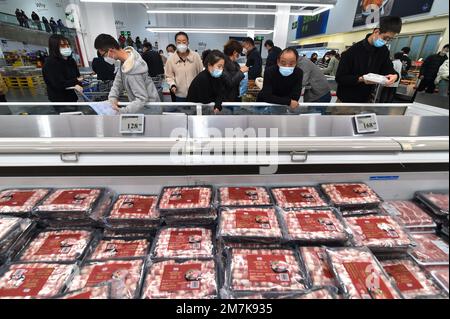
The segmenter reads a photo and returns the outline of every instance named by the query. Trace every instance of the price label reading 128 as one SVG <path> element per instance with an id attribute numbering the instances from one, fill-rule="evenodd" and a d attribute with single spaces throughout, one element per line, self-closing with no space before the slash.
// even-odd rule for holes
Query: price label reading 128
<path id="1" fill-rule="evenodd" d="M 379 131 L 379 128 L 376 114 L 365 114 L 363 115 L 359 115 L 355 116 L 355 121 L 356 133 L 359 134 L 365 134 L 374 133 Z"/>
<path id="2" fill-rule="evenodd" d="M 120 120 L 120 133 L 123 134 L 143 134 L 144 132 L 144 127 L 145 119 L 144 115 L 140 114 L 136 115 L 128 114 L 122 114 Z"/>

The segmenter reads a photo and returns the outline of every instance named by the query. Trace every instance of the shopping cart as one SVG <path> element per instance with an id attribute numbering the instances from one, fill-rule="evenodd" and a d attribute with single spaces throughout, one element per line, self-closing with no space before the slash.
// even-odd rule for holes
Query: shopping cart
<path id="1" fill-rule="evenodd" d="M 81 99 L 85 100 L 85 102 L 91 102 L 104 101 L 108 99 L 109 93 L 113 85 L 113 81 L 104 81 L 98 80 L 94 78 L 85 78 L 83 82 L 84 94 L 85 96 L 81 95 Z"/>

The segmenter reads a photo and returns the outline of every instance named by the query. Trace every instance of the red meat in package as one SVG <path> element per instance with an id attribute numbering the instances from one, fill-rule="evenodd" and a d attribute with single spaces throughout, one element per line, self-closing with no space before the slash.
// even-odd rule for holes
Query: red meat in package
<path id="1" fill-rule="evenodd" d="M 277 217 L 276 210 L 273 208 L 237 208 L 235 209 L 227 208 L 221 210 L 220 216 L 219 235 L 224 241 L 243 241 L 241 240 L 264 242 L 279 242 L 282 238 L 282 232 Z"/>
<path id="2" fill-rule="evenodd" d="M 449 267 L 447 266 L 433 266 L 431 267 L 427 267 L 427 272 L 429 272 L 432 277 L 440 287 L 444 290 L 447 295 L 449 294 Z"/>
<path id="3" fill-rule="evenodd" d="M 83 230 L 59 230 L 57 231 L 48 231 L 39 233 L 28 245 L 21 254 L 20 259 L 21 262 L 74 262 L 82 256 L 86 249 L 91 239 L 91 232 Z"/>
<path id="4" fill-rule="evenodd" d="M 327 253 L 329 257 L 330 264 L 337 279 L 347 299 L 402 299 L 402 297 L 385 273 L 383 269 L 371 252 L 366 248 L 341 248 L 339 249 L 327 249 Z"/>
<path id="5" fill-rule="evenodd" d="M 411 250 L 410 255 L 419 265 L 426 266 L 449 265 L 449 245 L 439 237 L 433 234 L 424 233 L 422 234 L 412 234 L 412 237 L 416 245 L 412 251 Z"/>
<path id="6" fill-rule="evenodd" d="M 156 209 L 158 197 L 157 196 L 135 195 L 120 195 L 116 201 L 107 219 L 110 223 L 119 224 L 126 222 L 126 223 L 141 224 L 147 221 L 159 221 L 160 216 L 158 210 Z"/>
<path id="7" fill-rule="evenodd" d="M 267 249 L 256 250 L 250 249 L 232 249 L 231 254 L 230 267 L 227 280 L 230 291 L 235 293 L 244 292 L 284 292 L 301 291 L 307 289 L 307 281 L 294 252 L 288 249 L 273 250 Z"/>
<path id="8" fill-rule="evenodd" d="M 208 210 L 211 208 L 212 194 L 212 188 L 208 187 L 169 187 L 164 189 L 160 200 L 159 207 L 160 211 L 173 211 L 174 214 L 179 210 L 193 210 L 194 213 L 196 209 L 203 210 Z"/>
<path id="9" fill-rule="evenodd" d="M 312 187 L 293 187 L 291 188 L 276 188 L 272 189 L 272 193 L 275 199 L 278 206 L 285 209 L 294 208 L 310 208 L 325 207 L 329 205 L 325 202 L 322 198 L 316 188 Z"/>
<path id="10" fill-rule="evenodd" d="M 210 229 L 202 228 L 165 228 L 160 231 L 159 234 L 155 240 L 155 245 L 152 256 L 156 259 L 190 259 L 213 258 L 214 248 L 212 238 L 212 232 Z"/>
<path id="11" fill-rule="evenodd" d="M 37 204 L 49 193 L 49 189 L 8 189 L 0 192 L 0 214 L 25 214 L 30 213 Z"/>
<path id="12" fill-rule="evenodd" d="M 366 217 L 356 217 L 346 218 L 346 221 L 352 231 L 354 240 L 357 246 L 366 246 L 375 251 L 388 251 L 396 249 L 407 250 L 413 243 L 408 234 L 391 216 L 368 216 Z"/>
<path id="13" fill-rule="evenodd" d="M 45 264 L 38 263 L 34 264 L 12 264 L 0 279 L 0 298 L 5 299 L 20 299 L 43 298 L 50 298 L 57 295 L 62 291 L 74 270 L 74 265 L 52 264 Z"/>
<path id="14" fill-rule="evenodd" d="M 335 214 L 332 210 L 328 209 L 322 210 L 308 210 L 288 211 L 284 211 L 281 213 L 286 227 L 287 235 L 287 239 L 291 241 L 328 243 L 335 242 L 345 243 L 349 239 L 349 235 L 343 223 Z"/>
<path id="15" fill-rule="evenodd" d="M 62 213 L 67 212 L 76 213 L 82 213 L 86 214 L 89 213 L 101 195 L 102 191 L 101 189 L 85 189 L 81 188 L 79 189 L 62 189 L 54 191 L 53 193 L 38 206 L 36 207 L 36 211 L 38 214 L 43 213 Z"/>
<path id="16" fill-rule="evenodd" d="M 388 202 L 384 202 L 382 205 L 382 208 L 393 217 L 401 223 L 407 228 L 412 230 L 426 228 L 436 228 L 434 221 L 425 211 L 413 202 L 409 201 L 392 201 Z"/>
<path id="17" fill-rule="evenodd" d="M 269 193 L 265 187 L 223 187 L 219 189 L 220 201 L 220 206 L 240 206 L 238 207 L 247 206 L 267 206 L 271 205 L 271 199 Z"/>
<path id="18" fill-rule="evenodd" d="M 144 258 L 147 254 L 149 243 L 146 239 L 129 240 L 123 239 L 104 239 L 99 242 L 94 251 L 90 256 L 88 260 L 106 260 L 117 259 L 140 258 Z"/>
<path id="19" fill-rule="evenodd" d="M 136 295 L 139 290 L 139 286 L 142 272 L 143 264 L 143 260 L 115 260 L 117 261 L 94 262 L 88 263 L 83 266 L 78 274 L 73 279 L 69 285 L 68 290 L 72 292 L 78 290 L 88 287 L 97 286 L 101 284 L 111 283 L 112 290 L 122 292 L 117 294 L 119 299 L 133 299 L 137 297 Z"/>
<path id="20" fill-rule="evenodd" d="M 439 210 L 440 215 L 441 214 L 448 215 L 449 213 L 449 195 L 447 191 L 447 193 L 441 192 L 418 192 L 418 195 L 419 199 L 423 199 L 426 203 L 430 204 L 435 210 Z"/>
<path id="21" fill-rule="evenodd" d="M 319 247 L 301 247 L 300 250 L 307 271 L 308 271 L 311 282 L 314 287 L 337 287 L 337 283 L 329 265 L 327 253 L 325 248 Z"/>
<path id="22" fill-rule="evenodd" d="M 321 186 L 326 195 L 328 196 L 334 205 L 338 207 L 355 206 L 363 206 L 367 205 L 371 206 L 380 204 L 381 200 L 378 196 L 368 185 L 361 183 L 342 183 L 338 184 L 322 184 Z"/>
<path id="23" fill-rule="evenodd" d="M 442 291 L 428 278 L 426 273 L 411 260 L 390 260 L 388 261 L 382 261 L 381 264 L 386 272 L 395 282 L 402 295 L 407 299 L 440 297 Z"/>
<path id="24" fill-rule="evenodd" d="M 142 298 L 145 299 L 214 299 L 218 297 L 218 289 L 216 280 L 217 276 L 215 263 L 213 260 L 205 261 L 192 260 L 181 263 L 173 260 L 155 263 L 149 268 Z"/>

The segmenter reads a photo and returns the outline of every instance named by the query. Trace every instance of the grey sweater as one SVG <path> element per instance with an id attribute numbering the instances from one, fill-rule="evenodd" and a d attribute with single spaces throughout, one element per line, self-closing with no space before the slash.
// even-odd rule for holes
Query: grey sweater
<path id="1" fill-rule="evenodd" d="M 336 76 L 337 71 L 339 66 L 339 61 L 336 57 L 332 57 L 329 63 L 328 67 L 322 70 L 325 75 Z"/>
<path id="2" fill-rule="evenodd" d="M 320 68 L 308 59 L 304 57 L 300 57 L 297 65 L 303 72 L 303 86 L 308 87 L 305 91 L 304 98 L 304 102 L 312 102 L 316 101 L 325 95 L 330 92 L 330 87 L 326 78 Z"/>
<path id="3" fill-rule="evenodd" d="M 128 47 L 124 49 L 129 53 L 129 57 L 120 67 L 117 73 L 112 87 L 108 97 L 110 101 L 118 101 L 119 97 L 123 92 L 125 90 L 131 103 L 125 108 L 121 108 L 121 113 L 143 113 L 145 108 L 145 104 L 149 102 L 161 102 L 156 88 L 152 80 L 148 74 L 148 67 L 146 63 L 135 49 L 131 47 Z"/>

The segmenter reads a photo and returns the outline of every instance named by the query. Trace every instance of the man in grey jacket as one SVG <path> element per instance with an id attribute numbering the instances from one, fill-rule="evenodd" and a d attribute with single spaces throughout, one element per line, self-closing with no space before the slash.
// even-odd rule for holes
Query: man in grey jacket
<path id="1" fill-rule="evenodd" d="M 116 76 L 108 98 L 111 103 L 114 110 L 121 113 L 143 113 L 146 103 L 151 102 L 161 102 L 156 88 L 152 80 L 149 76 L 147 63 L 143 60 L 140 54 L 132 47 L 121 48 L 119 44 L 112 36 L 105 34 L 101 34 L 96 38 L 94 46 L 107 63 L 114 64 L 118 59 L 121 64 Z M 120 108 L 118 104 L 119 96 L 126 90 L 130 103 L 126 108 Z"/>
<path id="2" fill-rule="evenodd" d="M 306 87 L 304 95 L 304 102 L 317 103 L 327 103 L 331 102 L 332 96 L 331 98 L 330 87 L 328 81 L 322 72 L 321 69 L 307 58 L 301 56 L 298 61 L 297 65 L 303 72 L 303 86 Z"/>

